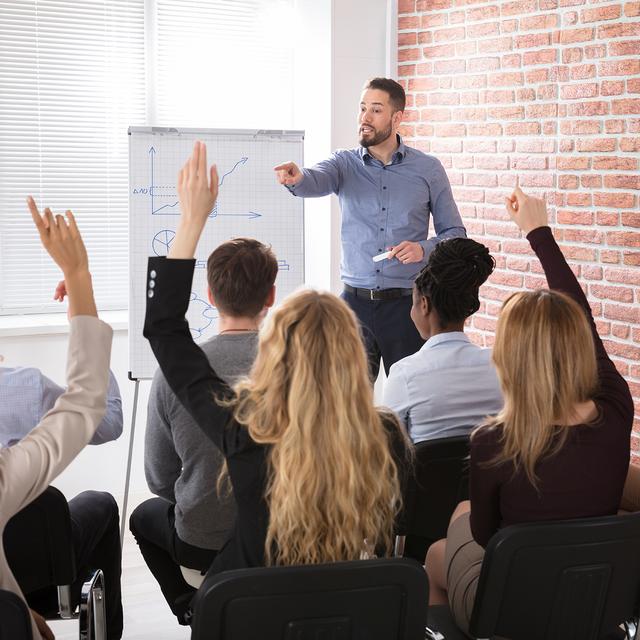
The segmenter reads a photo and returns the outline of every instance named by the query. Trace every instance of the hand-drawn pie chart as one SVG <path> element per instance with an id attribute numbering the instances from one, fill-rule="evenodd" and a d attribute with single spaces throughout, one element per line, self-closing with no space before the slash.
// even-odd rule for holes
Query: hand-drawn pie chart
<path id="1" fill-rule="evenodd" d="M 153 237 L 152 244 L 153 253 L 158 256 L 166 256 L 175 237 L 175 232 L 171 230 L 165 229 L 159 232 Z"/>

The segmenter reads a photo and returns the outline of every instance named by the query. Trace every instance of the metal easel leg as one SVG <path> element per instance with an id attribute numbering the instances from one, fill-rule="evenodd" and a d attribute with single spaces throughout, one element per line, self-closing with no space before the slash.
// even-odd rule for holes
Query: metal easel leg
<path id="1" fill-rule="evenodd" d="M 125 484 L 123 504 L 121 516 L 121 528 L 120 532 L 121 536 L 121 546 L 123 545 L 128 503 L 133 450 L 138 399 L 140 379 L 135 379 L 135 385 L 133 406 L 131 426 L 129 441 L 129 448 Z"/>

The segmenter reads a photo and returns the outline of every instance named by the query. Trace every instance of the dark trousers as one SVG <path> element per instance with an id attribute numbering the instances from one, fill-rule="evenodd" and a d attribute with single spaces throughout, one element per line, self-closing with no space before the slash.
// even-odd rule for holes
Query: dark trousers
<path id="1" fill-rule="evenodd" d="M 129 523 L 130 529 L 136 540 L 145 561 L 160 586 L 162 592 L 173 613 L 181 624 L 185 624 L 183 616 L 195 591 L 184 579 L 180 570 L 180 565 L 203 572 L 207 570 L 217 555 L 217 551 L 193 546 L 181 540 L 176 533 L 175 526 L 174 504 L 160 498 L 152 498 L 142 503 L 132 512 Z"/>
<path id="2" fill-rule="evenodd" d="M 369 362 L 370 373 L 373 381 L 378 377 L 381 357 L 387 376 L 391 366 L 399 360 L 418 351 L 424 343 L 411 319 L 410 314 L 412 303 L 412 296 L 408 295 L 389 300 L 371 300 L 357 296 L 344 290 L 341 296 L 354 312 L 360 322 Z"/>
<path id="3" fill-rule="evenodd" d="M 121 545 L 119 527 L 119 515 L 117 503 L 108 492 L 86 491 L 69 501 L 72 537 L 75 555 L 77 579 L 71 587 L 72 604 L 77 606 L 80 600 L 82 585 L 93 571 L 101 569 L 104 575 L 106 622 L 108 640 L 118 640 L 122 637 L 123 627 L 123 613 L 121 595 Z M 53 586 L 30 594 L 25 594 L 30 607 L 44 615 L 57 611 L 57 591 Z"/>

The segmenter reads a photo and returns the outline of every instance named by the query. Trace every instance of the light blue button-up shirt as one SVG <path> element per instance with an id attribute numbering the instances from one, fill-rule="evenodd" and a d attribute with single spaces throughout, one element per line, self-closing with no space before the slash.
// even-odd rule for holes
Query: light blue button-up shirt
<path id="1" fill-rule="evenodd" d="M 415 443 L 432 439 L 466 435 L 489 415 L 495 415 L 503 407 L 503 400 L 496 372 L 491 361 L 491 350 L 481 348 L 471 343 L 463 332 L 449 332 L 434 335 L 414 354 L 399 361 L 392 366 L 384 388 L 384 404 L 394 411 L 407 427 L 411 438 Z"/>
<path id="2" fill-rule="evenodd" d="M 65 389 L 43 375 L 39 369 L 30 367 L 7 368 L 0 366 L 0 446 L 8 446 L 22 439 L 39 423 L 41 419 L 54 405 L 59 396 L 63 394 Z M 109 385 L 107 393 L 105 414 L 89 444 L 100 444 L 119 438 L 123 429 L 123 417 L 120 391 L 114 375 L 110 372 Z"/>
<path id="3" fill-rule="evenodd" d="M 296 196 L 315 197 L 336 193 L 339 199 L 342 212 L 341 236 L 342 240 L 341 272 L 343 281 L 351 286 L 372 289 L 411 288 L 415 277 L 426 263 L 428 256 L 437 243 L 446 238 L 467 236 L 461 218 L 453 198 L 449 181 L 442 165 L 436 158 L 406 146 L 398 136 L 399 145 L 389 165 L 384 165 L 364 148 L 336 151 L 330 158 L 311 167 L 302 169 L 303 179 L 289 190 Z M 372 257 L 405 240 L 420 243 L 424 251 L 424 258 L 420 263 L 403 264 L 396 258 L 373 263 Z M 433 218 L 436 237 L 428 238 L 430 214 Z"/>

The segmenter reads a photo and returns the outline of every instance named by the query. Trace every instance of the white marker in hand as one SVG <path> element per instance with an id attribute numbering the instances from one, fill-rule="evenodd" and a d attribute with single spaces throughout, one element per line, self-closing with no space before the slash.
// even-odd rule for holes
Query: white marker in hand
<path id="1" fill-rule="evenodd" d="M 377 255 L 372 258 L 374 262 L 379 262 L 383 260 L 388 259 L 392 251 L 388 251 Z"/>

